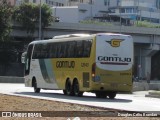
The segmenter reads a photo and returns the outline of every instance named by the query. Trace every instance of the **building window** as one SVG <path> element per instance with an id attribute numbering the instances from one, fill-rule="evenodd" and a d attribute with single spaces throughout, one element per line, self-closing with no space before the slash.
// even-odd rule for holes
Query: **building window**
<path id="1" fill-rule="evenodd" d="M 80 3 L 83 3 L 83 0 L 80 0 Z"/>
<path id="2" fill-rule="evenodd" d="M 133 8 L 126 8 L 126 13 L 133 13 Z"/>
<path id="3" fill-rule="evenodd" d="M 110 0 L 104 0 L 104 4 L 105 6 L 109 6 L 110 4 Z"/>
<path id="4" fill-rule="evenodd" d="M 121 13 L 125 13 L 125 9 L 123 8 L 121 8 Z"/>
<path id="5" fill-rule="evenodd" d="M 117 0 L 117 6 L 120 6 L 120 0 Z"/>
<path id="6" fill-rule="evenodd" d="M 33 0 L 33 3 L 36 3 L 36 0 Z"/>

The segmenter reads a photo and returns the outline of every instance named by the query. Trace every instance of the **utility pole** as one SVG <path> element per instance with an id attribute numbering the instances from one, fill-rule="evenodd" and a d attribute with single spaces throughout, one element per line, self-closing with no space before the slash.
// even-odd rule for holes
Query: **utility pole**
<path id="1" fill-rule="evenodd" d="M 40 0 L 40 4 L 39 13 L 39 40 L 41 40 L 41 30 L 42 28 L 41 23 L 42 25 L 41 21 L 42 17 L 41 16 L 42 11 L 41 13 L 41 0 Z"/>
<path id="2" fill-rule="evenodd" d="M 120 32 L 121 34 L 122 24 L 122 18 L 121 14 L 122 16 L 121 11 L 122 13 L 121 8 L 122 4 L 122 0 L 120 0 L 119 7 L 119 13 L 120 17 L 119 15 L 120 19 Z"/>

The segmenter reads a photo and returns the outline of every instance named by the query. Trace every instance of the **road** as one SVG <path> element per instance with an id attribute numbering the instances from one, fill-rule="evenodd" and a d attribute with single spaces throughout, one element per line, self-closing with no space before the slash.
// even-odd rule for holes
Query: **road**
<path id="1" fill-rule="evenodd" d="M 37 93 L 39 94 L 33 92 L 33 88 L 25 87 L 24 84 L 2 83 L 0 83 L 0 93 L 13 95 L 29 97 L 44 99 L 65 102 L 80 104 L 94 106 L 102 107 L 107 108 L 118 109 L 130 111 L 143 111 L 152 112 L 160 114 L 160 100 L 159 98 L 155 98 L 145 97 L 145 93 L 146 94 L 149 92 L 147 91 L 143 91 L 135 92 L 132 94 L 117 94 L 116 98 L 112 100 L 113 99 L 103 99 L 97 98 L 96 99 L 95 94 L 89 93 L 84 93 L 84 97 L 65 96 L 61 90 L 41 90 L 41 93 Z"/>

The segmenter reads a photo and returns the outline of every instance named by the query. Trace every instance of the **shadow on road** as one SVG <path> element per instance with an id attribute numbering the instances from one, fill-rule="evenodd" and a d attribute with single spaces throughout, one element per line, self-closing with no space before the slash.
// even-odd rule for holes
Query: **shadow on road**
<path id="1" fill-rule="evenodd" d="M 83 97 L 69 96 L 59 93 L 51 93 L 43 92 L 39 93 L 29 92 L 14 92 L 14 94 L 21 95 L 27 96 L 25 95 L 32 97 L 32 96 L 42 98 L 47 98 L 51 100 L 51 99 L 54 100 L 58 99 L 60 100 L 73 101 L 77 100 L 83 102 L 83 101 L 86 102 L 114 102 L 125 103 L 132 102 L 132 100 L 128 99 L 123 98 L 125 99 L 114 98 L 116 99 L 102 98 L 97 98 L 94 96 L 88 96 L 84 95 Z"/>

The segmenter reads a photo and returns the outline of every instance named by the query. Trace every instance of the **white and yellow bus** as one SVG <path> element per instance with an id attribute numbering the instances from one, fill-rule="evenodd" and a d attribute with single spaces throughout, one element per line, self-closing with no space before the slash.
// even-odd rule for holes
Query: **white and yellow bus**
<path id="1" fill-rule="evenodd" d="M 82 96 L 84 92 L 91 92 L 95 93 L 97 98 L 104 98 L 108 97 L 112 99 L 116 96 L 117 92 L 130 92 L 132 89 L 132 77 L 133 55 L 133 41 L 130 35 L 117 34 L 109 33 L 100 33 L 91 35 L 87 34 L 76 34 L 57 36 L 52 39 L 46 40 L 34 41 L 29 44 L 26 57 L 25 68 L 25 87 L 34 87 L 34 92 L 39 93 L 41 89 L 52 89 L 63 90 L 64 94 L 69 95 Z"/>

